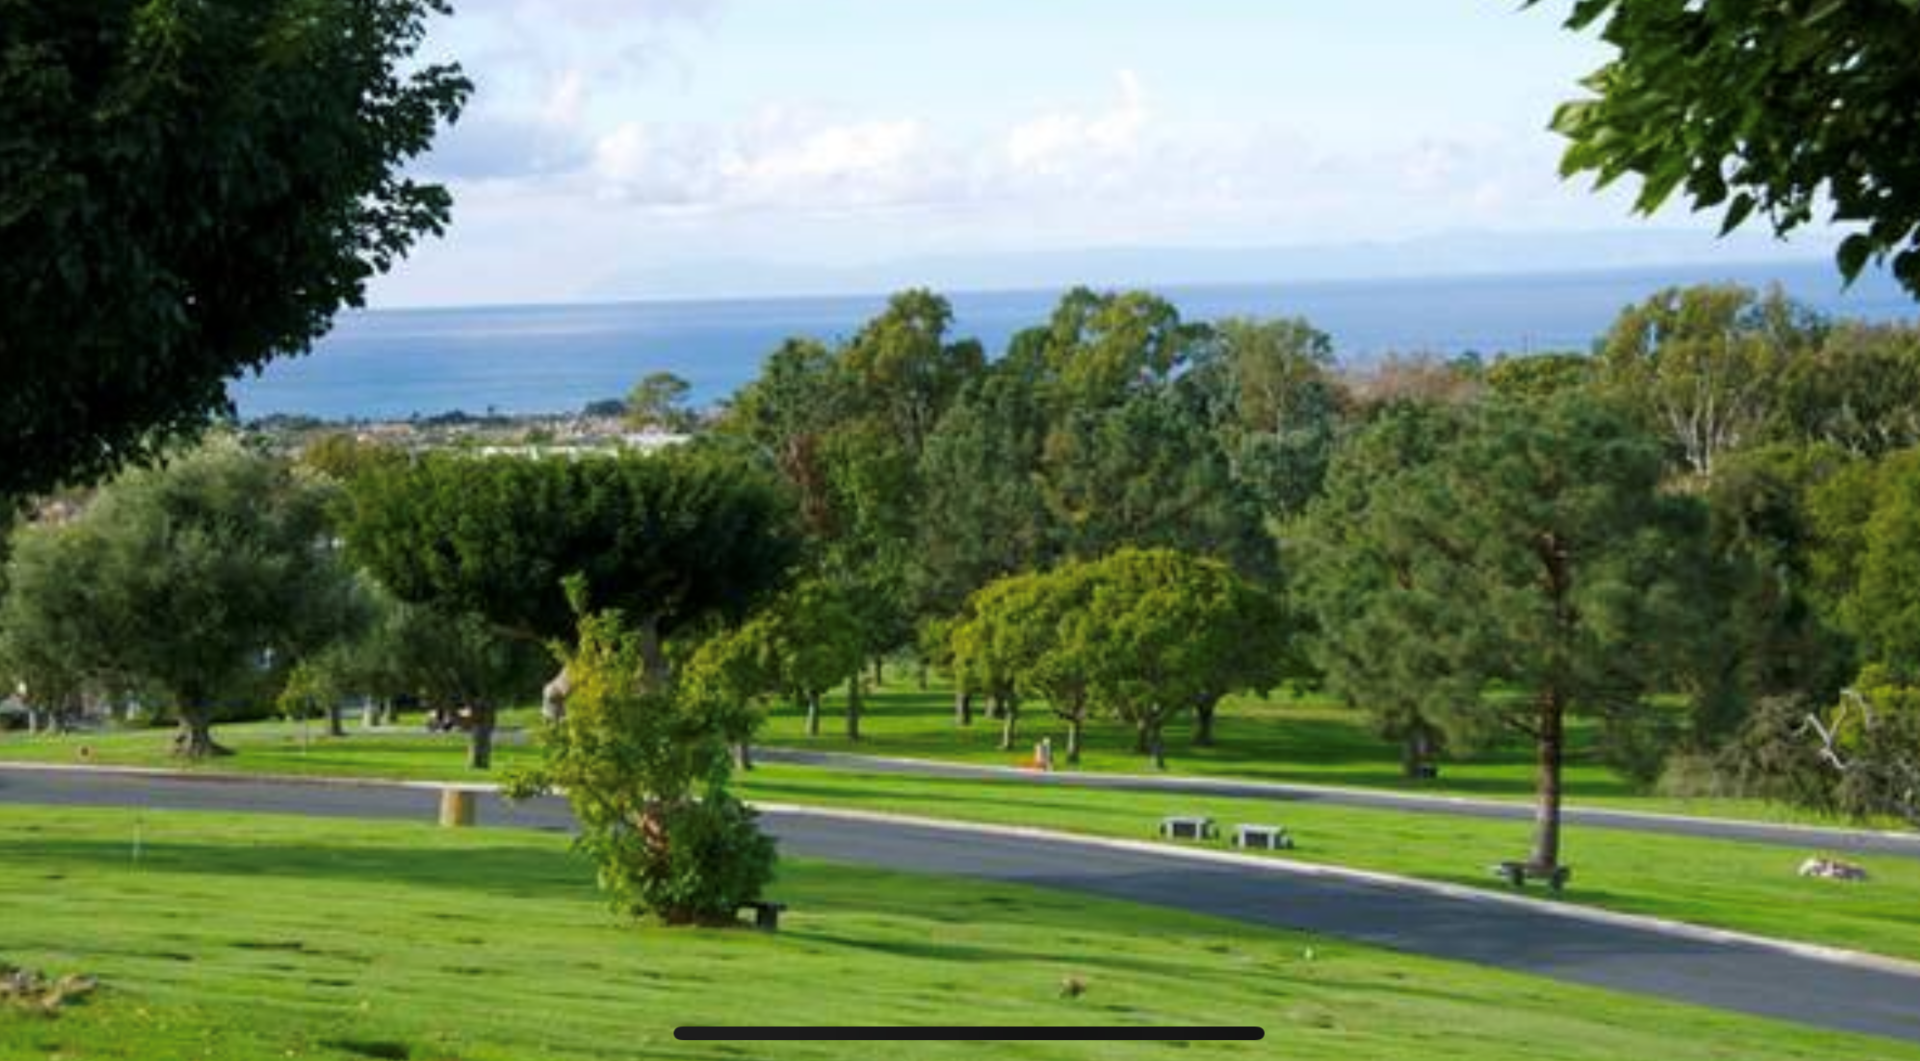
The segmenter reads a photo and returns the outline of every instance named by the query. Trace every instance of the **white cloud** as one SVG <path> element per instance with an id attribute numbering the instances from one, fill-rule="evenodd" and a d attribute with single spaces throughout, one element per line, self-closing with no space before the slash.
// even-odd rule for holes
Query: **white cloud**
<path id="1" fill-rule="evenodd" d="M 1049 113 L 1021 123 L 1007 134 L 1004 154 L 1014 173 L 1054 178 L 1074 177 L 1090 170 L 1137 158 L 1152 115 L 1139 77 L 1131 70 L 1118 72 L 1120 100 L 1107 112 L 1090 115 L 1070 112 Z"/>
<path id="2" fill-rule="evenodd" d="M 590 172 L 600 196 L 641 206 L 680 209 L 774 208 L 828 212 L 903 204 L 933 197 L 953 182 L 925 124 L 912 118 L 832 119 L 774 107 L 747 123 L 725 128 L 624 123 L 596 140 Z"/>

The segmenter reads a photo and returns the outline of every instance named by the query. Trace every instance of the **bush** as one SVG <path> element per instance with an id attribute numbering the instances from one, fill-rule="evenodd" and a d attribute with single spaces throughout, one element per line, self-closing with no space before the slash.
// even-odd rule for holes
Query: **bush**
<path id="1" fill-rule="evenodd" d="M 666 843 L 648 852 L 642 872 L 632 880 L 617 880 L 609 890 L 636 916 L 652 911 L 671 924 L 731 924 L 740 906 L 758 900 L 774 874 L 775 844 L 756 827 L 756 814 L 719 785 L 713 785 L 699 802 L 680 802 L 667 806 L 662 814 Z"/>
<path id="2" fill-rule="evenodd" d="M 1715 766 L 1727 789 L 1741 796 L 1762 798 L 1830 811 L 1836 809 L 1833 773 L 1820 757 L 1818 743 L 1808 731 L 1808 719 L 1816 713 L 1805 698 L 1795 695 L 1760 700 L 1732 742 L 1716 756 Z"/>
<path id="3" fill-rule="evenodd" d="M 732 765 L 727 743 L 738 720 L 707 697 L 692 695 L 659 671 L 641 634 L 624 629 L 616 612 L 583 620 L 579 646 L 567 663 L 574 686 L 565 719 L 546 730 L 543 766 L 509 779 L 508 794 L 516 798 L 563 788 L 582 827 L 576 847 L 596 861 L 600 885 L 617 911 L 637 918 L 651 915 L 673 925 L 732 923 L 739 906 L 758 900 L 774 873 L 775 843 L 758 830 L 755 814 L 726 791 Z"/>

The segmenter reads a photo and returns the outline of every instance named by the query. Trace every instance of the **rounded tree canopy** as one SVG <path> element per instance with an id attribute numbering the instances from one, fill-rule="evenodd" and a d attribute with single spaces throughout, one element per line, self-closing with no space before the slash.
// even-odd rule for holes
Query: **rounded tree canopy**
<path id="1" fill-rule="evenodd" d="M 402 600 L 478 613 L 509 633 L 542 640 L 566 639 L 576 627 L 576 616 L 563 582 L 582 578 L 592 608 L 619 609 L 663 634 L 712 614 L 737 617 L 779 584 L 797 558 L 799 545 L 789 500 L 757 466 L 712 452 L 688 449 L 653 456 L 609 455 L 570 460 L 430 454 L 411 464 L 373 469 L 351 483 L 344 525 L 351 553 Z"/>
<path id="2" fill-rule="evenodd" d="M 226 381 L 311 345 L 341 306 L 360 304 L 366 279 L 391 267 L 424 234 L 440 232 L 450 217 L 447 191 L 402 177 L 403 164 L 426 151 L 439 124 L 455 119 L 471 87 L 455 66 L 414 64 L 430 13 L 448 10 L 443 0 L 208 0 L 196 2 L 0 0 L 0 248 L 0 502 L 102 474 L 124 461 L 151 455 L 171 433 L 197 428 L 228 408 Z"/>

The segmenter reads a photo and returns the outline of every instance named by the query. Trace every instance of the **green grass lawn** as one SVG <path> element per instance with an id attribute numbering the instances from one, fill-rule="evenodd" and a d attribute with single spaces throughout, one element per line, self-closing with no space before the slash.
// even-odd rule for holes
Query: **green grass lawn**
<path id="1" fill-rule="evenodd" d="M 1108 837 L 1149 840 L 1162 816 L 1205 813 L 1228 831 L 1238 822 L 1286 825 L 1300 846 L 1285 857 L 1494 889 L 1505 889 L 1487 870 L 1494 862 L 1525 855 L 1531 824 L 1334 807 L 1310 803 L 1038 787 L 1018 782 L 924 779 L 765 766 L 742 778 L 741 792 L 755 801 L 832 806 L 987 823 L 1038 827 Z M 1565 901 L 1920 961 L 1920 860 L 1891 857 L 1856 859 L 1871 871 L 1872 881 L 1856 885 L 1799 878 L 1799 861 L 1816 851 L 1571 826 L 1566 833 L 1564 858 L 1576 871 Z"/>
<path id="2" fill-rule="evenodd" d="M 172 729 L 133 729 L 31 738 L 18 733 L 0 735 L 0 761 L 126 766 L 272 775 L 431 780 L 488 780 L 516 765 L 532 765 L 540 753 L 528 744 L 504 740 L 495 747 L 493 774 L 481 774 L 467 769 L 465 735 L 429 734 L 418 726 L 369 733 L 352 726 L 346 739 L 328 739 L 322 726 L 303 727 L 300 723 L 267 722 L 216 726 L 216 739 L 238 754 L 195 764 L 176 759 L 171 753 Z M 530 721 L 529 713 L 516 713 L 515 722 Z"/>
<path id="3" fill-rule="evenodd" d="M 1531 799 L 1535 774 L 1533 747 L 1515 740 L 1442 765 L 1439 780 L 1411 781 L 1401 772 L 1399 747 L 1371 731 L 1365 714 L 1322 697 L 1282 695 L 1272 699 L 1233 697 L 1219 709 L 1214 748 L 1193 747 L 1185 722 L 1168 730 L 1169 774 L 1342 786 L 1514 800 Z M 811 749 L 998 765 L 1026 764 L 1040 738 L 1052 737 L 1057 751 L 1065 748 L 1067 727 L 1041 705 L 1022 710 L 1014 752 L 999 751 L 1001 726 L 978 712 L 971 728 L 954 724 L 951 689 L 936 687 L 922 693 L 903 678 L 868 697 L 859 743 L 845 738 L 841 698 L 830 698 L 820 737 L 806 737 L 803 718 L 789 710 L 774 711 L 760 736 L 763 743 Z M 1664 798 L 1646 793 L 1597 760 L 1594 750 L 1595 727 L 1585 719 L 1571 720 L 1565 782 L 1568 798 L 1579 803 L 1666 813 L 1825 824 L 1847 824 L 1794 808 L 1753 800 Z M 1134 733 L 1126 728 L 1103 720 L 1087 727 L 1082 771 L 1151 773 L 1150 764 L 1133 750 Z"/>
<path id="4" fill-rule="evenodd" d="M 99 992 L 52 1018 L 0 1010 L 0 1058 L 256 1061 L 265 1058 L 406 1058 L 410 1061 L 699 1058 L 898 1059 L 897 1044 L 682 1045 L 670 1037 L 676 1024 L 1257 1024 L 1270 1036 L 1260 1044 L 920 1044 L 909 1056 L 930 1059 L 1336 1058 L 1369 1061 L 1472 1059 L 1819 1059 L 1849 1057 L 1920 1061 L 1920 1050 L 1900 1043 L 1828 1033 L 1062 893 L 799 863 L 785 865 L 775 892 L 793 906 L 782 934 L 649 929 L 615 921 L 592 888 L 590 872 L 555 835 L 485 831 L 447 832 L 409 825 L 0 806 L 0 962 L 100 978 Z M 1062 997 L 1066 977 L 1087 984 L 1081 998 Z"/>
<path id="5" fill-rule="evenodd" d="M 1400 775 L 1397 748 L 1370 732 L 1363 714 L 1312 697 L 1271 700 L 1234 699 L 1221 709 L 1216 748 L 1190 748 L 1184 726 L 1169 732 L 1170 774 L 1348 786 L 1522 801 L 1530 798 L 1533 784 L 1532 749 L 1516 743 L 1493 748 L 1464 761 L 1446 763 L 1437 782 L 1414 782 Z M 759 737 L 763 745 L 1007 766 L 1027 763 L 1034 743 L 1049 735 L 1064 749 L 1065 727 L 1041 708 L 1024 712 L 1016 752 L 998 751 L 1000 725 L 981 717 L 968 729 L 953 725 L 949 690 L 921 691 L 898 681 L 868 698 L 861 742 L 845 739 L 839 698 L 830 698 L 822 737 L 808 738 L 800 717 L 785 709 L 773 711 Z M 201 768 L 232 772 L 453 780 L 474 777 L 464 766 L 464 737 L 425 734 L 415 722 L 402 732 L 363 733 L 351 726 L 348 740 L 328 740 L 321 725 L 272 722 L 218 727 L 218 738 L 243 754 Z M 1565 785 L 1570 800 L 1580 804 L 1713 817 L 1835 825 L 1853 824 L 1785 806 L 1750 800 L 1660 798 L 1639 791 L 1593 757 L 1591 726 L 1574 723 Z M 0 761 L 78 762 L 172 768 L 171 730 L 137 730 L 39 739 L 0 733 Z M 1089 726 L 1083 771 L 1146 773 L 1149 765 L 1131 750 L 1132 733 L 1107 722 Z M 532 748 L 505 742 L 495 750 L 497 768 L 530 762 Z M 533 727 L 539 713 L 529 708 L 502 713 L 508 727 Z"/>
<path id="6" fill-rule="evenodd" d="M 1529 826 L 1523 822 L 1492 822 L 1435 815 L 1341 808 L 1311 803 L 1037 787 L 1016 782 L 938 780 L 765 765 L 743 779 L 743 794 L 761 800 L 889 811 L 988 823 L 1028 825 L 1103 836 L 1148 839 L 1157 820 L 1171 813 L 1207 813 L 1224 824 L 1277 821 L 1299 837 L 1301 859 L 1494 889 L 1503 887 L 1486 872 L 1491 863 L 1525 854 Z M 1863 887 L 1803 880 L 1794 873 L 1801 858 L 1818 851 L 1573 827 L 1567 833 L 1566 859 L 1576 872 L 1570 902 L 1920 960 L 1920 861 L 1892 858 L 1865 860 L 1875 879 Z M 222 737 L 241 753 L 205 768 L 261 773 L 474 780 L 464 766 L 462 738 L 419 734 L 354 735 L 339 741 L 320 738 L 294 724 L 228 726 Z M 84 746 L 90 762 L 171 766 L 166 731 L 138 731 L 27 742 L 14 737 L 5 750 L 46 760 L 75 761 Z M 530 762 L 537 750 L 509 743 L 497 749 L 500 766 Z"/>

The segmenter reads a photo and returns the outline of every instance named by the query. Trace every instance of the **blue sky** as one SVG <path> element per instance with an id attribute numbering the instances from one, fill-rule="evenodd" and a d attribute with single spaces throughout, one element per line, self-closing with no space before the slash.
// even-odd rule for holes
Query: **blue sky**
<path id="1" fill-rule="evenodd" d="M 1266 247 L 1419 239 L 1454 232 L 1575 232 L 1633 227 L 1624 190 L 1598 196 L 1557 176 L 1558 143 L 1544 125 L 1607 50 L 1560 28 L 1564 1 L 1522 11 L 1514 0 L 467 0 L 434 30 L 433 51 L 461 59 L 480 86 L 469 115 L 421 168 L 455 188 L 455 229 L 375 289 L 376 305 L 411 305 L 728 293 L 728 280 L 759 268 L 870 268 L 876 263 L 1130 247 Z M 1669 211 L 1653 227 L 1706 228 L 1707 222 Z"/>

